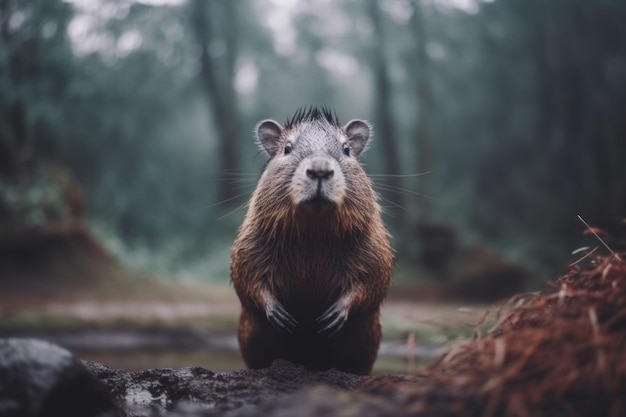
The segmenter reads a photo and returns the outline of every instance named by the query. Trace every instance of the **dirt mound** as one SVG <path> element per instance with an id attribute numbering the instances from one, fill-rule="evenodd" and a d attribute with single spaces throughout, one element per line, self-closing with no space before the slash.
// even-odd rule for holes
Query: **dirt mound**
<path id="1" fill-rule="evenodd" d="M 162 301 L 173 300 L 214 300 L 217 296 L 210 294 L 216 290 L 200 285 L 185 285 L 123 268 L 109 253 L 80 220 L 24 229 L 11 233 L 0 233 L 0 316 L 22 309 L 37 308 L 51 303 L 102 302 L 110 301 L 121 302 L 130 301 L 134 302 L 156 300 Z"/>
<path id="2" fill-rule="evenodd" d="M 552 293 L 519 296 L 512 300 L 514 306 L 488 335 L 456 346 L 421 374 L 423 384 L 402 384 L 401 395 L 393 388 L 393 397 L 403 396 L 404 407 L 418 414 L 431 411 L 439 415 L 496 416 L 509 416 L 514 417 L 567 415 L 576 416 L 621 416 L 626 414 L 626 263 L 616 256 L 594 258 L 584 267 L 575 264 L 569 273 L 560 279 Z M 371 392 L 390 392 L 390 386 L 373 379 L 367 388 Z"/>
<path id="3" fill-rule="evenodd" d="M 102 271 L 113 267 L 114 262 L 99 243 L 79 221 L 24 229 L 14 233 L 7 233 L 0 236 L 0 281 L 5 289 L 40 292 L 44 290 L 51 290 L 52 284 L 66 283 L 79 284 L 93 278 L 100 276 Z"/>

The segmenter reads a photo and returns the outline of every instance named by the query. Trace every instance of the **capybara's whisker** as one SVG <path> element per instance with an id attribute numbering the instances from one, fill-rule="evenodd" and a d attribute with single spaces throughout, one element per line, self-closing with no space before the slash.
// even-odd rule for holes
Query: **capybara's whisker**
<path id="1" fill-rule="evenodd" d="M 433 172 L 431 171 L 426 171 L 426 172 L 411 174 L 369 174 L 370 177 L 375 178 L 381 179 L 388 178 L 403 178 L 418 177 L 431 174 Z"/>
<path id="2" fill-rule="evenodd" d="M 249 193 L 251 192 L 248 191 L 241 193 L 226 199 L 220 201 L 209 205 L 204 208 L 211 208 L 224 204 L 242 197 L 251 194 Z"/>
<path id="3" fill-rule="evenodd" d="M 401 193 L 412 196 L 427 200 L 436 200 L 436 198 L 432 196 L 418 192 L 406 189 L 406 188 L 391 185 L 387 184 L 380 184 L 379 182 L 376 186 L 377 188 L 395 193 Z"/>

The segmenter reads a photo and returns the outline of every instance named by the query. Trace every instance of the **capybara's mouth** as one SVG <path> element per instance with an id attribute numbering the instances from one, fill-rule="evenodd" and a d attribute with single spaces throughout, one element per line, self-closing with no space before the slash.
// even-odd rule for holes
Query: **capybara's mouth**
<path id="1" fill-rule="evenodd" d="M 331 209 L 334 205 L 334 203 L 326 198 L 320 195 L 313 198 L 303 201 L 301 205 L 306 209 L 311 211 L 316 214 L 320 214 L 326 212 Z"/>

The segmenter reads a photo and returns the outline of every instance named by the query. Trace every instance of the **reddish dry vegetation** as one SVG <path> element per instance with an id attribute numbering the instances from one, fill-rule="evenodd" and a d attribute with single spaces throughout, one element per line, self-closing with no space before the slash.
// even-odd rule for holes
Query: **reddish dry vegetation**
<path id="1" fill-rule="evenodd" d="M 626 416 L 626 263 L 615 256 L 585 260 L 586 266 L 575 265 L 568 274 L 559 280 L 554 291 L 546 295 L 538 294 L 517 297 L 512 300 L 514 306 L 498 323 L 489 335 L 456 346 L 420 375 L 423 380 L 400 383 L 400 394 L 409 413 L 419 414 L 433 412 L 437 415 L 500 416 L 522 417 L 533 416 Z M 388 389 L 399 384 L 371 381 L 373 392 Z"/>

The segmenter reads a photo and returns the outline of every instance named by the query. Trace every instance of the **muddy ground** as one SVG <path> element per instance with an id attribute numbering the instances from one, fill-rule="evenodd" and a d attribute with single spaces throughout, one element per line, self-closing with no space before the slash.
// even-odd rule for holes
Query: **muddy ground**
<path id="1" fill-rule="evenodd" d="M 0 337 L 25 337 L 43 339 L 59 345 L 73 352 L 78 358 L 100 362 L 115 368 L 134 370 L 162 367 L 202 366 L 215 371 L 224 372 L 244 368 L 239 354 L 235 333 L 239 304 L 234 295 L 227 295 L 228 289 L 217 287 L 216 292 L 222 294 L 220 300 L 196 301 L 103 301 L 53 302 L 5 310 L 0 321 Z M 482 306 L 464 306 L 460 304 L 411 303 L 389 301 L 383 307 L 383 327 L 385 335 L 374 372 L 406 372 L 428 362 L 439 353 L 442 347 L 470 334 L 485 312 Z"/>

